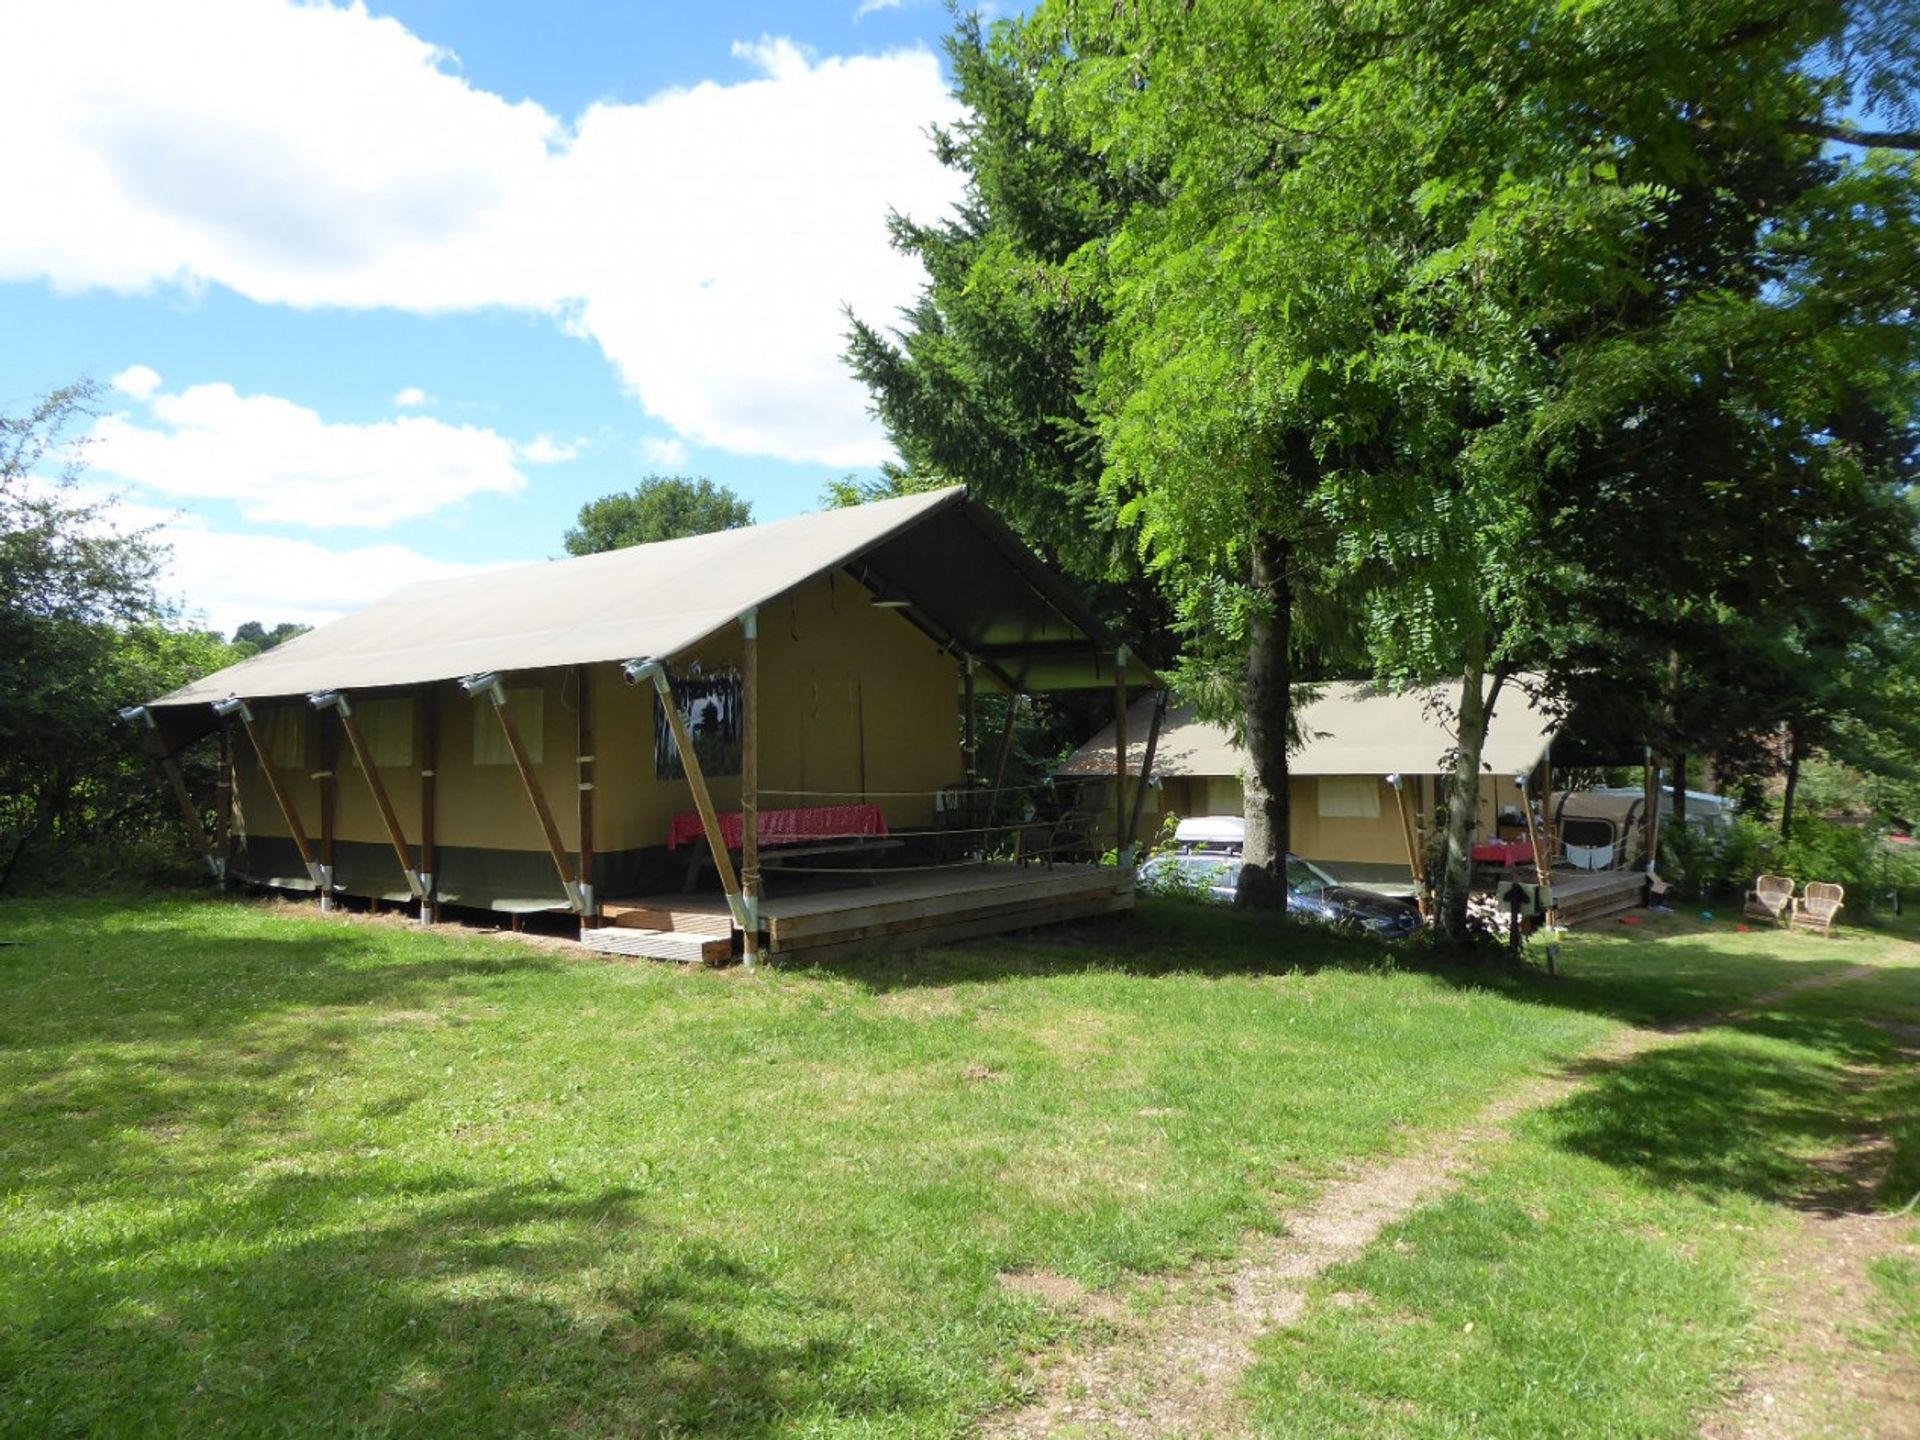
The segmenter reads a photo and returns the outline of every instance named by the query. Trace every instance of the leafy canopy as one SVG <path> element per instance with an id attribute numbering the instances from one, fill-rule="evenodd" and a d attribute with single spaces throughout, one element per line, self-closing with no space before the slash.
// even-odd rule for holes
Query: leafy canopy
<path id="1" fill-rule="evenodd" d="M 576 524 L 565 533 L 564 546 L 569 555 L 580 556 L 633 546 L 744 527 L 752 523 L 751 505 L 731 490 L 706 478 L 648 475 L 632 489 L 592 501 L 581 507 Z"/>

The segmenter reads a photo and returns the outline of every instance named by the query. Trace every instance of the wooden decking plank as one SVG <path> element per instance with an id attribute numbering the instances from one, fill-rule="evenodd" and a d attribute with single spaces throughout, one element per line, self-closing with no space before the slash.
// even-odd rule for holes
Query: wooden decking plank
<path id="1" fill-rule="evenodd" d="M 928 946 L 1121 912 L 1131 908 L 1132 895 L 1115 893 L 1104 897 L 1092 896 L 1029 910 L 1021 923 L 1009 923 L 1013 917 L 1003 913 L 974 917 L 855 938 L 840 938 L 776 952 L 786 959 L 804 963 L 845 955 Z"/>
<path id="2" fill-rule="evenodd" d="M 1014 884 L 1003 883 L 938 892 L 861 894 L 857 903 L 795 915 L 775 910 L 765 912 L 770 935 L 776 940 L 795 941 L 806 935 L 843 931 L 908 916 L 935 917 L 974 911 L 990 906 L 1015 906 L 1042 902 L 1055 897 L 1118 893 L 1132 888 L 1122 885 L 1120 873 L 1110 869 L 1061 875 L 1057 873 Z"/>

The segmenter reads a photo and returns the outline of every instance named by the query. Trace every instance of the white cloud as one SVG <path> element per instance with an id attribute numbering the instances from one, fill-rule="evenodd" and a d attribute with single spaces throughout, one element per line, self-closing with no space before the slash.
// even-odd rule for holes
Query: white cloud
<path id="1" fill-rule="evenodd" d="M 226 633 L 250 618 L 272 625 L 286 620 L 315 626 L 367 605 L 413 583 L 464 573 L 476 568 L 437 561 L 401 544 L 381 544 L 335 550 L 307 540 L 226 533 L 183 523 L 166 526 L 158 538 L 172 547 L 172 559 L 163 586 L 182 598 L 188 611 L 205 617 L 207 624 Z"/>
<path id="2" fill-rule="evenodd" d="M 257 301 L 304 306 L 387 307 L 430 313 L 503 305 L 549 312 L 600 347 L 644 406 L 685 439 L 726 449 L 843 466 L 875 462 L 887 452 L 860 388 L 842 368 L 843 305 L 886 322 L 921 283 L 917 265 L 888 246 L 886 212 L 938 215 L 958 197 L 958 181 L 931 158 L 925 126 L 955 117 L 936 56 L 925 50 L 818 60 L 789 40 L 762 37 L 735 50 L 758 73 L 738 82 L 669 90 L 638 104 L 595 104 L 569 125 L 532 102 L 511 103 L 450 73 L 443 54 L 392 19 L 323 4 L 206 0 L 187 6 L 124 5 L 104 0 L 46 0 L 0 6 L 0 51 L 14 60 L 0 95 L 0 148 L 13 192 L 60 199 L 16 209 L 0 232 L 0 279 L 43 279 L 64 288 L 221 284 Z"/>
<path id="3" fill-rule="evenodd" d="M 179 393 L 153 392 L 147 422 L 119 412 L 96 423 L 87 457 L 93 469 L 171 499 L 231 500 L 248 521 L 298 523 L 316 527 L 385 527 L 442 510 L 478 494 L 514 494 L 527 483 L 515 461 L 531 457 L 512 441 L 490 430 L 411 415 L 369 424 L 329 423 L 312 410 L 277 396 L 239 394 L 227 383 L 195 385 Z"/>
<path id="4" fill-rule="evenodd" d="M 862 0 L 854 12 L 854 19 L 857 21 L 869 15 L 902 7 L 904 0 Z"/>
<path id="5" fill-rule="evenodd" d="M 647 462 L 667 470 L 679 470 L 687 464 L 689 457 L 688 446 L 676 439 L 653 436 L 644 436 L 639 443 L 640 452 Z"/>
<path id="6" fill-rule="evenodd" d="M 286 620 L 315 626 L 360 608 L 415 583 L 491 568 L 442 562 L 401 544 L 380 544 L 334 549 L 309 540 L 218 531 L 200 517 L 128 497 L 90 476 L 73 497 L 100 506 L 93 528 L 102 533 L 144 532 L 167 553 L 156 585 L 163 597 L 180 604 L 186 618 L 227 633 L 249 619 L 272 625 Z"/>
<path id="7" fill-rule="evenodd" d="M 538 465 L 556 464 L 574 460 L 585 448 L 584 442 L 577 440 L 561 442 L 547 435 L 539 435 L 531 442 L 514 447 L 516 455 L 526 463 Z"/>
<path id="8" fill-rule="evenodd" d="M 396 408 L 418 408 L 430 404 L 432 399 L 422 388 L 410 386 L 402 389 L 393 396 L 392 403 Z"/>
<path id="9" fill-rule="evenodd" d="M 145 401 L 153 395 L 162 382 L 162 377 L 152 368 L 142 364 L 136 364 L 112 377 L 111 384 L 113 388 L 138 400 Z"/>

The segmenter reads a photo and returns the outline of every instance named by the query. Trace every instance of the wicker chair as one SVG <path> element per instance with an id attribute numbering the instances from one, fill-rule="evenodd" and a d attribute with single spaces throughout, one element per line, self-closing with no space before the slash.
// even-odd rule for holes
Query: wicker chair
<path id="1" fill-rule="evenodd" d="M 1833 925 L 1844 907 L 1845 892 L 1841 885 L 1822 882 L 1808 882 L 1804 896 L 1794 902 L 1790 928 L 1817 931 L 1824 936 L 1830 935 Z"/>
<path id="2" fill-rule="evenodd" d="M 1764 920 L 1776 925 L 1789 925 L 1794 913 L 1794 883 L 1791 878 L 1772 875 L 1760 875 L 1756 880 L 1753 889 L 1748 892 L 1744 908 L 1744 916 Z"/>

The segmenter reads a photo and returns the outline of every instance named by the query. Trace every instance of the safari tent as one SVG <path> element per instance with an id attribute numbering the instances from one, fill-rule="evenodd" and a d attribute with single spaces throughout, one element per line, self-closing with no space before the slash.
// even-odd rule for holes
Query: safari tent
<path id="1" fill-rule="evenodd" d="M 1304 745 L 1289 757 L 1292 849 L 1343 881 L 1395 888 L 1412 883 L 1414 849 L 1423 844 L 1441 802 L 1441 778 L 1450 773 L 1452 695 L 1439 687 L 1392 694 L 1357 681 L 1320 684 L 1299 715 Z M 1163 817 L 1242 813 L 1245 754 L 1224 727 L 1199 719 L 1191 706 L 1170 707 L 1160 723 L 1143 803 L 1141 833 L 1150 840 Z M 1497 836 L 1503 810 L 1519 821 L 1523 795 L 1515 777 L 1528 776 L 1535 800 L 1541 800 L 1544 762 L 1556 727 L 1551 718 L 1532 701 L 1522 685 L 1510 682 L 1499 694 L 1483 751 L 1479 834 Z M 1111 775 L 1115 767 L 1115 732 L 1110 725 L 1083 745 L 1061 768 L 1067 778 Z M 1149 696 L 1136 703 L 1128 722 L 1129 734 L 1146 734 L 1156 701 Z M 1132 756 L 1128 773 L 1137 784 L 1143 753 Z"/>
<path id="2" fill-rule="evenodd" d="M 218 732 L 225 779 L 209 859 L 234 877 L 281 889 L 418 902 L 424 919 L 445 905 L 509 912 L 572 910 L 598 948 L 706 959 L 731 946 L 756 952 L 1006 928 L 1130 905 L 1127 873 L 1089 866 L 986 866 L 930 842 L 982 808 L 968 797 L 991 788 L 998 738 L 975 733 L 977 695 L 1098 687 L 1120 702 L 1159 683 L 1060 577 L 1046 568 L 991 511 L 956 488 L 720 533 L 422 584 L 153 701 L 139 716 L 163 757 Z M 763 869 L 797 852 L 818 862 L 767 892 Z M 861 871 L 857 890 L 823 890 L 837 867 Z M 690 856 L 708 865 L 719 892 L 702 894 Z"/>

